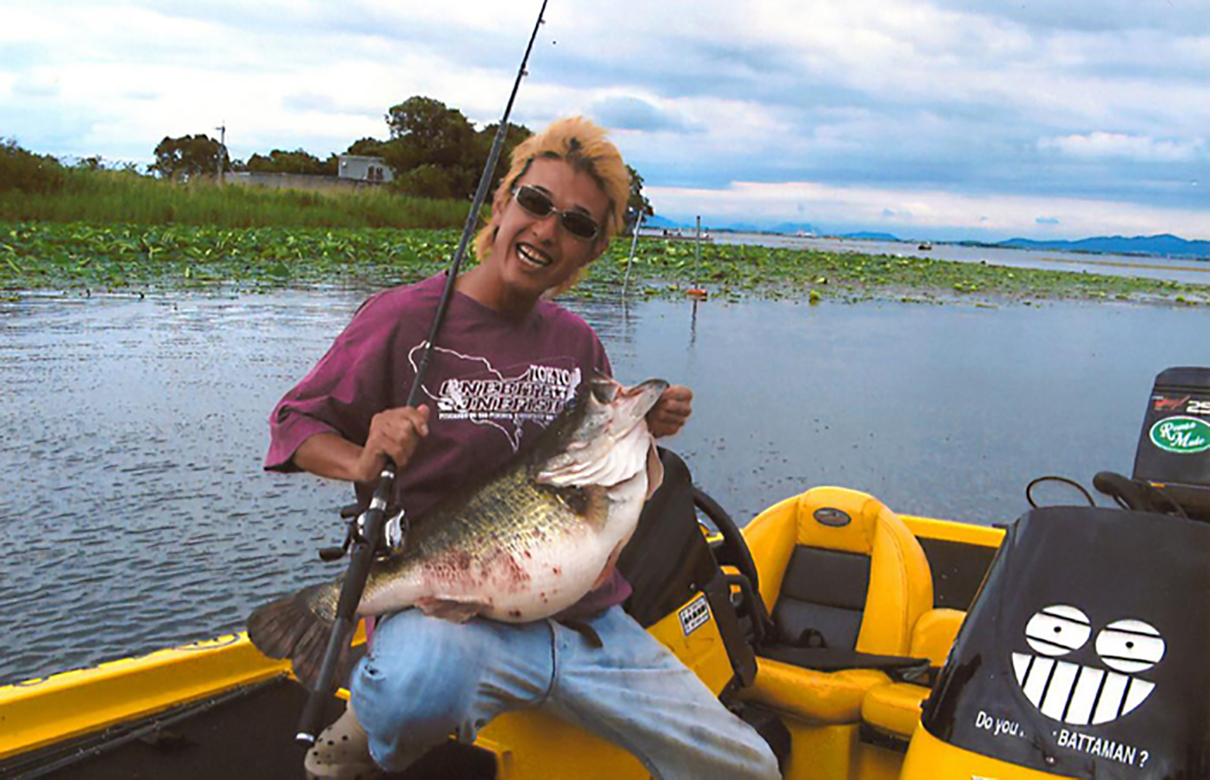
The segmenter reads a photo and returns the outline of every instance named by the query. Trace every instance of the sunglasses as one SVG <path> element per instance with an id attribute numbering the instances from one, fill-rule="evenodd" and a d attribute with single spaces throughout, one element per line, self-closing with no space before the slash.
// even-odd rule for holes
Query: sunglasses
<path id="1" fill-rule="evenodd" d="M 539 219 L 544 218 L 557 211 L 551 199 L 543 190 L 531 185 L 521 185 L 514 190 L 513 195 L 518 205 L 527 213 Z M 561 226 L 574 237 L 585 241 L 595 239 L 601 228 L 594 219 L 583 212 L 572 210 L 566 210 L 557 212 Z"/>

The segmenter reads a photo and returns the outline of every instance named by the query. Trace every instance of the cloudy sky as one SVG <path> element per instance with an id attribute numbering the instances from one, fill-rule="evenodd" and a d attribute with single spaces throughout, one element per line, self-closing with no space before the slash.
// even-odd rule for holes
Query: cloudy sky
<path id="1" fill-rule="evenodd" d="M 1091 235 L 1172 233 L 1210 240 L 1210 4 L 1203 0 L 761 0 L 625 1 L 551 0 L 512 119 L 536 129 L 557 116 L 580 112 L 608 125 L 625 156 L 643 175 L 657 213 L 685 221 L 700 213 L 706 222 L 808 223 L 826 232 L 877 230 L 912 238 L 1082 237 Z M 161 137 L 215 132 L 225 122 L 232 157 L 301 147 L 323 158 L 364 136 L 386 138 L 385 109 L 415 94 L 438 98 L 480 125 L 499 119 L 540 0 L 347 0 L 341 3 L 291 0 L 0 0 L 0 134 L 40 153 L 148 162 Z"/>

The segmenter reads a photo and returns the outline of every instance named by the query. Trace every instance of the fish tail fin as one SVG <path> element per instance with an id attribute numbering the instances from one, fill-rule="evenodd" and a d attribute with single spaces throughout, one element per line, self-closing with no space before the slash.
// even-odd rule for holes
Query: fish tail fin
<path id="1" fill-rule="evenodd" d="M 330 583 L 307 588 L 262 606 L 255 610 L 248 618 L 247 625 L 249 638 L 255 647 L 268 657 L 291 660 L 295 676 L 310 689 L 317 689 L 320 669 L 325 656 L 335 618 L 335 585 Z M 343 681 L 347 673 L 349 650 L 345 647 L 337 664 L 336 681 Z"/>

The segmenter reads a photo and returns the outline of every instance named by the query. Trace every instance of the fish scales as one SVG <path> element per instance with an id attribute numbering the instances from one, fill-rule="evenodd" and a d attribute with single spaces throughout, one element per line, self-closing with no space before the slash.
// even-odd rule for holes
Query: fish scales
<path id="1" fill-rule="evenodd" d="M 588 382 L 576 400 L 548 428 L 530 450 L 494 474 L 444 500 L 409 527 L 402 552 L 374 563 L 356 613 L 363 617 L 415 607 L 437 617 L 461 621 L 477 616 L 504 621 L 525 622 L 555 615 L 569 607 L 604 580 L 634 530 L 644 502 L 662 480 L 662 469 L 644 418 L 668 384 L 654 379 L 627 390 L 612 380 Z M 310 587 L 257 609 L 248 619 L 249 638 L 264 654 L 277 658 L 290 657 L 299 680 L 313 687 L 335 618 L 340 581 Z"/>
<path id="2" fill-rule="evenodd" d="M 373 569 L 358 614 L 375 614 L 399 603 L 413 603 L 426 599 L 464 604 L 487 617 L 517 621 L 554 607 L 561 609 L 571 605 L 566 597 L 581 587 L 583 578 L 598 576 L 590 567 L 596 551 L 588 550 L 588 556 L 576 552 L 607 528 L 607 497 L 604 490 L 589 488 L 556 488 L 537 484 L 525 465 L 513 469 L 454 510 L 429 513 L 410 530 L 404 553 Z M 601 541 L 612 548 L 619 540 L 607 535 Z"/>

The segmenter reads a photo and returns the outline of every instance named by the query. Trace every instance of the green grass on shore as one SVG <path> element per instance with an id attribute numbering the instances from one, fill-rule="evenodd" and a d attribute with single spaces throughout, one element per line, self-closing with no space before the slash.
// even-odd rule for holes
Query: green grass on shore
<path id="1" fill-rule="evenodd" d="M 466 218 L 468 204 L 460 201 L 442 201 L 398 195 L 381 188 L 350 191 L 312 192 L 234 185 L 219 187 L 209 181 L 181 185 L 128 172 L 63 169 L 55 189 L 31 192 L 16 189 L 0 192 L 0 222 L 80 222 L 92 224 L 187 225 L 232 228 L 268 227 L 415 228 L 460 227 Z"/>
<path id="2" fill-rule="evenodd" d="M 337 285 L 369 290 L 418 279 L 447 267 L 460 235 L 455 229 L 255 227 L 251 228 L 142 225 L 107 225 L 0 222 L 0 289 L 11 295 L 38 290 L 134 293 L 201 289 L 258 290 L 319 285 Z M 629 294 L 634 298 L 683 296 L 687 288 L 700 284 L 717 300 L 790 299 L 813 303 L 824 301 L 897 300 L 924 303 L 969 302 L 978 305 L 1067 299 L 1151 302 L 1201 306 L 1210 304 L 1210 285 L 1190 285 L 1159 280 L 915 258 L 712 244 L 704 246 L 697 264 L 691 242 L 644 238 L 632 267 Z M 615 297 L 620 295 L 629 255 L 629 241 L 616 240 L 604 257 L 595 262 L 572 294 L 582 297 Z"/>

